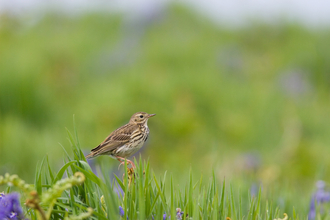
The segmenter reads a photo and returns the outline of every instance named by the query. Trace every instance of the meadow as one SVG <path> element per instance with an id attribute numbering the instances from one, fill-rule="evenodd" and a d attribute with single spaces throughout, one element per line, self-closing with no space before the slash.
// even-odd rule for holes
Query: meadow
<path id="1" fill-rule="evenodd" d="M 14 207 L 11 211 L 17 214 L 14 219 L 22 219 L 24 214 L 32 219 L 89 219 L 170 219 L 173 215 L 172 219 L 224 219 L 228 220 L 235 219 L 263 219 L 272 220 L 283 213 L 273 202 L 262 201 L 262 193 L 260 188 L 257 195 L 246 194 L 239 191 L 235 197 L 232 186 L 226 186 L 225 182 L 218 184 L 214 173 L 208 181 L 203 180 L 203 177 L 194 181 L 190 169 L 188 179 L 184 188 L 178 188 L 172 175 L 166 182 L 167 173 L 158 177 L 150 168 L 150 164 L 140 159 L 134 161 L 137 166 L 135 170 L 124 165 L 124 173 L 122 177 L 115 176 L 112 182 L 109 178 L 109 173 L 106 167 L 102 166 L 95 172 L 87 162 L 80 146 L 77 131 L 72 134 L 68 131 L 69 139 L 72 147 L 73 157 L 66 152 L 65 163 L 58 172 L 54 172 L 49 164 L 47 157 L 38 165 L 33 186 L 20 179 L 17 175 L 11 175 L 0 176 L 0 185 L 9 184 L 6 192 L 10 194 L 10 187 L 14 186 L 21 190 L 26 199 L 25 204 L 27 208 L 26 213 Z M 8 195 L 3 193 L 0 198 L 0 218 L 5 219 L 13 219 L 4 217 L 3 210 L 7 208 L 6 203 L 1 203 Z M 293 207 L 291 219 L 300 219 Z M 283 212 L 284 218 L 279 220 L 288 220 L 288 215 Z M 5 201 L 14 204 L 13 200 Z M 67 177 L 62 179 L 66 172 Z"/>
<path id="2" fill-rule="evenodd" d="M 178 208 L 192 216 L 197 216 L 199 203 L 200 216 L 208 214 L 208 218 L 255 219 L 284 218 L 283 214 L 287 213 L 290 219 L 307 219 L 313 194 L 317 189 L 315 185 L 319 180 L 324 180 L 326 193 L 329 180 L 330 110 L 329 96 L 330 88 L 330 32 L 328 28 L 310 29 L 288 22 L 271 25 L 257 21 L 246 27 L 234 28 L 220 26 L 182 7 L 172 6 L 161 10 L 151 19 L 140 17 L 125 18 L 119 14 L 88 14 L 80 16 L 67 16 L 49 13 L 39 18 L 27 18 L 23 21 L 5 14 L 0 15 L 0 176 L 6 173 L 15 174 L 29 183 L 33 183 L 40 196 L 56 182 L 55 176 L 72 177 L 76 171 L 82 172 L 88 180 L 83 184 L 66 190 L 60 197 L 53 211 L 52 218 L 60 217 L 67 208 L 69 215 L 78 215 L 89 207 L 94 208 L 94 218 L 118 218 L 119 212 L 109 212 L 121 206 L 130 219 L 158 218 L 165 213 L 173 216 Z M 139 165 L 137 178 L 131 188 L 127 188 L 127 178 L 123 178 L 124 168 L 118 169 L 118 161 L 103 156 L 93 161 L 94 173 L 82 169 L 86 161 L 82 155 L 86 154 L 116 128 L 128 122 L 130 116 L 139 110 L 158 114 L 149 121 L 150 134 L 149 142 L 136 156 Z M 326 203 L 317 211 L 319 219 L 327 219 L 329 210 Z M 114 187 L 130 190 L 119 197 L 111 191 Z M 79 134 L 79 147 L 74 133 L 68 143 L 66 128 Z M 12 191 L 18 188 L 0 186 L 0 191 Z M 105 199 L 104 211 L 99 203 L 102 194 Z M 36 217 L 35 211 L 31 210 L 27 213 L 31 219 Z M 59 174 L 63 165 L 71 162 L 64 172 Z M 74 114 L 76 127 L 71 126 Z M 72 145 L 76 154 L 71 153 Z M 266 210 L 273 210 L 270 215 Z M 77 203 L 81 206 L 73 207 Z"/>

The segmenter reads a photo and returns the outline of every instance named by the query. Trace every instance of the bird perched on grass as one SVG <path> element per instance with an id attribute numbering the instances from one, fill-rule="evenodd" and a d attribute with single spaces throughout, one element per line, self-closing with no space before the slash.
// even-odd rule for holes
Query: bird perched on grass
<path id="1" fill-rule="evenodd" d="M 114 131 L 98 146 L 91 150 L 91 153 L 86 156 L 86 158 L 93 158 L 102 155 L 108 155 L 118 160 L 121 164 L 125 164 L 125 158 L 131 156 L 141 148 L 148 138 L 149 133 L 149 129 L 147 123 L 149 118 L 155 116 L 155 114 L 150 114 L 143 112 L 136 112 L 130 119 L 129 123 L 119 128 Z M 133 162 L 127 159 L 126 159 L 129 164 L 131 164 L 132 168 L 136 168 Z"/>

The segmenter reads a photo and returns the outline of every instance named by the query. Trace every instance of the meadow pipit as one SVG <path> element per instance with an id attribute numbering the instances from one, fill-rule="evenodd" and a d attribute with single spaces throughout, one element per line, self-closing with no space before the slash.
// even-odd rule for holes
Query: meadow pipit
<path id="1" fill-rule="evenodd" d="M 126 158 L 132 155 L 140 149 L 146 141 L 148 137 L 149 133 L 149 129 L 147 125 L 148 119 L 156 114 L 150 114 L 143 112 L 136 112 L 130 119 L 129 123 L 119 128 L 114 131 L 99 145 L 95 148 L 90 151 L 92 152 L 85 157 L 90 158 L 96 157 L 102 155 L 108 155 L 112 157 L 117 159 L 122 164 L 124 164 Z M 133 169 L 135 166 L 133 162 L 127 159 L 126 159 L 128 163 L 132 165 Z"/>

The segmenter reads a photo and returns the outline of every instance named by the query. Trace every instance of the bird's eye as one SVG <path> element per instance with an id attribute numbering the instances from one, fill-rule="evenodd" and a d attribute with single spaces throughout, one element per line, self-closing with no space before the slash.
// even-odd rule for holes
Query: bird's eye
<path id="1" fill-rule="evenodd" d="M 140 118 L 143 118 L 143 115 L 140 115 Z"/>

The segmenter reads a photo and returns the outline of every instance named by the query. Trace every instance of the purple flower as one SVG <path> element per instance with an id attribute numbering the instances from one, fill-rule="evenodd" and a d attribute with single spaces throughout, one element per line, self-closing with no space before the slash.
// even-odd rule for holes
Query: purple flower
<path id="1" fill-rule="evenodd" d="M 123 209 L 120 205 L 119 207 L 119 212 L 120 216 L 125 216 L 123 215 L 125 214 Z"/>
<path id="2" fill-rule="evenodd" d="M 7 195 L 0 193 L 0 219 L 3 220 L 12 219 L 14 220 L 23 219 L 24 217 L 22 209 L 20 205 L 19 196 L 20 195 L 16 193 L 12 193 Z"/>
<path id="3" fill-rule="evenodd" d="M 176 210 L 176 218 L 178 219 L 182 219 L 182 215 L 185 213 L 181 212 L 181 210 L 182 209 L 178 208 Z"/>
<path id="4" fill-rule="evenodd" d="M 166 216 L 167 217 L 165 212 L 163 215 L 163 220 L 166 220 Z"/>
<path id="5" fill-rule="evenodd" d="M 325 182 L 323 181 L 319 181 L 316 183 L 317 189 L 317 190 L 312 196 L 311 202 L 310 205 L 310 210 L 308 216 L 310 220 L 314 220 L 316 216 L 316 210 L 315 203 L 322 205 L 323 203 L 330 202 L 330 192 L 326 191 L 325 190 Z M 323 212 L 323 208 L 321 205 L 321 212 Z"/>

